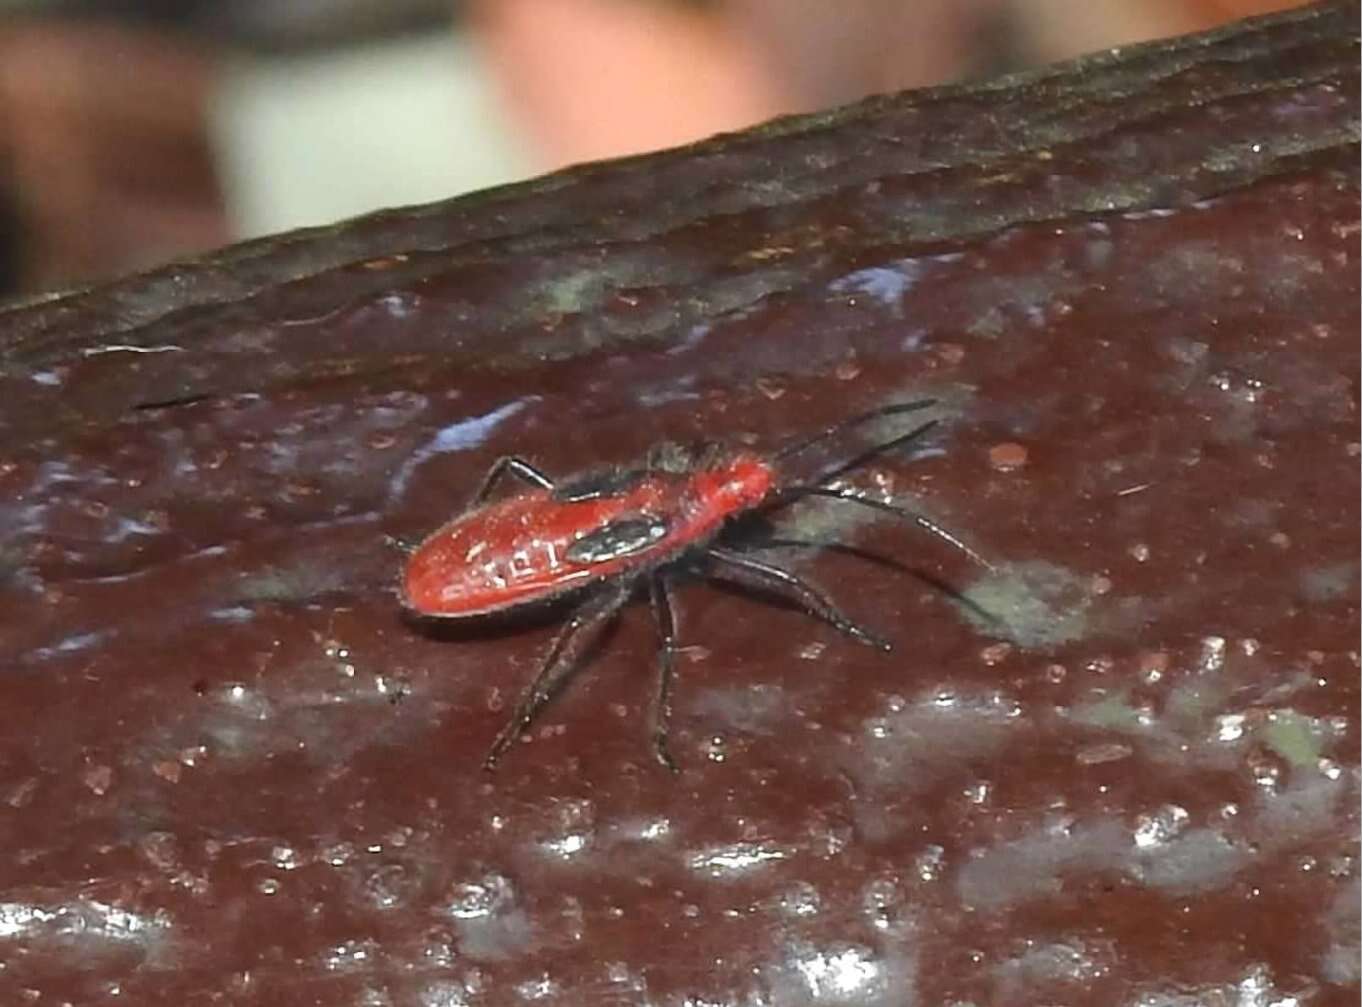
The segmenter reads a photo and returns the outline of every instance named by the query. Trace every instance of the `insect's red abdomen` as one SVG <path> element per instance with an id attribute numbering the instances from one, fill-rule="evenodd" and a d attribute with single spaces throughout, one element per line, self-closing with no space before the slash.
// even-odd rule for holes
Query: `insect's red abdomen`
<path id="1" fill-rule="evenodd" d="M 403 584 L 405 605 L 414 611 L 431 616 L 466 616 L 503 609 L 528 600 L 570 589 L 597 576 L 591 567 L 569 561 L 568 550 L 578 529 L 590 529 L 609 519 L 613 507 L 610 501 L 588 501 L 564 504 L 552 502 L 545 491 L 534 491 L 496 503 L 455 520 L 426 539 L 408 559 Z"/>

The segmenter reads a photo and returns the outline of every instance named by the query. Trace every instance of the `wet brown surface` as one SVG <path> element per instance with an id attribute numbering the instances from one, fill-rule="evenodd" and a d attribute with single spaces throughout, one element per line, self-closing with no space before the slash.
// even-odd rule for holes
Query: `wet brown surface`
<path id="1" fill-rule="evenodd" d="M 907 95 L 651 158 L 591 167 L 517 188 L 265 242 L 0 315 L 0 705 L 0 1002 L 232 1004 L 1328 1004 L 1357 1002 L 1358 232 L 1356 10 L 1326 7 L 978 88 Z M 695 582 L 679 591 L 683 643 L 670 777 L 651 762 L 644 723 L 655 643 L 644 606 L 637 604 L 531 735 L 489 776 L 479 762 L 554 630 L 544 615 L 465 634 L 425 633 L 399 618 L 390 536 L 417 537 L 455 512 L 495 456 L 518 451 L 553 473 L 639 456 L 657 439 L 709 436 L 766 446 L 864 408 L 926 394 L 940 397 L 942 424 L 914 456 L 876 464 L 855 482 L 935 516 L 991 559 L 991 572 L 893 523 L 808 503 L 785 515 L 792 534 L 839 534 L 961 588 L 993 621 L 973 617 L 917 578 L 830 552 L 782 557 L 898 645 L 884 656 L 794 612 Z"/>

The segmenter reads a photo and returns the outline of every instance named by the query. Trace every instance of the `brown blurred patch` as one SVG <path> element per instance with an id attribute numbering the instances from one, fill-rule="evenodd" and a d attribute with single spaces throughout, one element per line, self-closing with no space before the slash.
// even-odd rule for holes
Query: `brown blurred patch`
<path id="1" fill-rule="evenodd" d="M 18 240 L 13 242 L 14 274 L 3 280 L 12 292 L 40 290 L 128 272 L 176 256 L 221 244 L 228 239 L 221 198 L 205 128 L 205 108 L 213 73 L 213 58 L 201 46 L 170 34 L 105 24 L 33 20 L 0 25 L 0 200 L 10 205 Z"/>

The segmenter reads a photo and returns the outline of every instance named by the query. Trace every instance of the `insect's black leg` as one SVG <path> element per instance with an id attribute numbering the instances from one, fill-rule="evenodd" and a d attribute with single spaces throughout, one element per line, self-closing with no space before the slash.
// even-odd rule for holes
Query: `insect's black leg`
<path id="1" fill-rule="evenodd" d="M 651 577 L 649 583 L 651 602 L 660 637 L 657 693 L 653 713 L 652 740 L 656 759 L 671 772 L 675 773 L 679 770 L 669 752 L 668 743 L 671 714 L 671 688 L 676 645 L 675 616 L 669 591 L 663 574 L 659 573 Z"/>
<path id="2" fill-rule="evenodd" d="M 472 506 L 483 502 L 500 478 L 508 472 L 537 487 L 551 490 L 553 486 L 552 480 L 528 462 L 516 456 L 502 456 L 489 469 L 472 500 Z"/>
<path id="3" fill-rule="evenodd" d="M 722 577 L 747 586 L 770 590 L 789 598 L 809 613 L 823 620 L 845 634 L 863 643 L 887 651 L 893 648 L 887 641 L 853 622 L 839 611 L 816 589 L 787 570 L 723 549 L 711 547 L 704 555 L 719 563 L 715 573 Z"/>
<path id="4" fill-rule="evenodd" d="M 535 679 L 523 692 L 509 721 L 496 738 L 484 761 L 484 768 L 492 769 L 504 751 L 521 736 L 545 704 L 573 670 L 582 653 L 616 614 L 632 594 L 633 582 L 624 581 L 585 602 L 572 616 L 554 640 Z"/>
<path id="5" fill-rule="evenodd" d="M 912 568 L 892 557 L 882 555 L 854 545 L 833 540 L 824 541 L 781 537 L 775 537 L 760 540 L 754 543 L 745 543 L 742 547 L 742 552 L 758 552 L 769 549 L 785 549 L 789 548 L 814 549 L 842 554 L 903 572 L 913 573 Z"/>
<path id="6" fill-rule="evenodd" d="M 813 496 L 845 501 L 910 520 L 926 531 L 952 546 L 986 569 L 996 569 L 990 562 L 949 531 L 929 518 L 909 509 L 870 498 L 851 489 L 816 486 L 788 487 L 781 495 L 788 494 L 792 500 L 807 496 Z"/>
<path id="7" fill-rule="evenodd" d="M 1007 636 L 1009 631 L 1004 621 L 984 608 L 976 601 L 937 577 L 909 566 L 891 557 L 884 556 L 846 543 L 779 538 L 764 540 L 749 548 L 753 551 L 769 548 L 814 548 L 837 552 L 884 566 L 906 573 L 943 594 L 959 606 L 968 610 L 980 619 L 996 626 L 1001 635 Z M 995 568 L 983 561 L 991 569 Z"/>

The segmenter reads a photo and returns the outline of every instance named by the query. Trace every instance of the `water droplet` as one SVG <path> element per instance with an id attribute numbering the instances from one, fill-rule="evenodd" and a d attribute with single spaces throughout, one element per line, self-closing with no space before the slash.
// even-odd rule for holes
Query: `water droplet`
<path id="1" fill-rule="evenodd" d="M 979 781 L 964 788 L 964 794 L 969 801 L 974 804 L 983 804 L 989 797 L 991 790 L 990 784 L 986 781 Z"/>
<path id="2" fill-rule="evenodd" d="M 1088 660 L 1085 664 L 1085 669 L 1093 674 L 1104 675 L 1111 673 L 1115 667 L 1115 661 L 1109 656 L 1099 656 Z"/>
<path id="3" fill-rule="evenodd" d="M 639 831 L 640 838 L 647 840 L 656 840 L 664 838 L 671 832 L 671 822 L 665 818 L 658 818 L 645 823 Z"/>
<path id="4" fill-rule="evenodd" d="M 1216 737 L 1218 741 L 1225 742 L 1237 741 L 1244 736 L 1246 718 L 1245 714 L 1226 714 L 1216 717 Z"/>
<path id="5" fill-rule="evenodd" d="M 272 848 L 270 856 L 271 862 L 278 868 L 285 871 L 296 869 L 299 865 L 299 859 L 296 851 L 290 847 L 283 845 L 277 845 Z"/>
<path id="6" fill-rule="evenodd" d="M 692 870 L 709 874 L 714 877 L 744 873 L 770 862 L 784 860 L 790 855 L 786 849 L 770 844 L 765 845 L 753 842 L 740 842 L 726 845 L 709 847 L 688 857 L 688 865 Z"/>
<path id="7" fill-rule="evenodd" d="M 347 842 L 340 842 L 324 848 L 321 852 L 322 861 L 334 867 L 342 866 L 352 859 L 355 853 L 354 844 Z"/>
<path id="8" fill-rule="evenodd" d="M 593 803 L 583 799 L 562 801 L 554 808 L 555 830 L 540 842 L 543 847 L 559 857 L 568 859 L 586 849 L 594 840 L 595 809 Z"/>
<path id="9" fill-rule="evenodd" d="M 409 885 L 406 868 L 399 864 L 390 864 L 375 869 L 366 876 L 363 882 L 363 893 L 371 904 L 380 909 L 392 909 L 402 903 L 404 894 Z"/>
<path id="10" fill-rule="evenodd" d="M 544 846 L 561 857 L 568 858 L 585 849 L 589 842 L 589 837 L 581 833 L 569 833 L 554 839 L 544 841 Z"/>
<path id="11" fill-rule="evenodd" d="M 1218 636 L 1208 636 L 1202 639 L 1201 651 L 1198 661 L 1198 668 L 1204 673 L 1212 673 L 1222 671 L 1225 662 L 1226 642 L 1225 638 Z"/>
<path id="12" fill-rule="evenodd" d="M 797 948 L 791 958 L 790 964 L 815 999 L 832 1001 L 872 999 L 883 984 L 883 970 L 871 949 L 857 946 L 843 946 L 825 949 L 809 947 Z"/>
<path id="13" fill-rule="evenodd" d="M 920 879 L 927 882 L 935 881 L 940 878 L 944 860 L 944 848 L 934 844 L 926 847 L 914 860 L 915 871 Z"/>
<path id="14" fill-rule="evenodd" d="M 469 1001 L 466 988 L 461 982 L 454 980 L 435 980 L 425 985 L 421 990 L 419 996 L 420 1007 L 468 1007 Z"/>
<path id="15" fill-rule="evenodd" d="M 485 918 L 511 904 L 514 898 L 514 890 L 508 878 L 496 873 L 490 873 L 476 880 L 455 884 L 450 891 L 449 900 L 444 910 L 446 914 L 456 919 L 464 920 Z"/>
<path id="16" fill-rule="evenodd" d="M 999 664 L 1009 656 L 1013 649 L 1010 643 L 1000 642 L 987 646 L 980 651 L 980 659 L 986 665 L 991 667 Z"/>
<path id="17" fill-rule="evenodd" d="M 551 997 L 557 1000 L 561 991 L 560 985 L 553 980 L 546 974 L 536 979 L 527 980 L 516 985 L 515 992 L 524 1000 L 532 1001 L 547 999 Z"/>
<path id="18" fill-rule="evenodd" d="M 886 930 L 891 928 L 899 915 L 898 911 L 902 902 L 902 896 L 895 881 L 887 878 L 877 878 L 867 884 L 862 896 L 862 910 L 877 930 Z"/>
<path id="19" fill-rule="evenodd" d="M 779 899 L 779 905 L 782 911 L 795 916 L 811 916 L 816 914 L 821 906 L 821 898 L 819 892 L 812 884 L 800 881 L 793 884 L 782 893 Z"/>
<path id="20" fill-rule="evenodd" d="M 1169 804 L 1150 814 L 1138 816 L 1134 836 L 1135 845 L 1141 849 L 1147 849 L 1167 843 L 1185 827 L 1189 817 L 1188 812 L 1182 807 Z"/>
<path id="21" fill-rule="evenodd" d="M 720 763 L 724 762 L 727 756 L 725 739 L 721 736 L 715 735 L 708 739 L 702 748 L 706 758 L 713 762 Z"/>
<path id="22" fill-rule="evenodd" d="M 101 764 L 86 767 L 81 774 L 81 780 L 88 789 L 97 796 L 103 796 L 110 788 L 113 778 L 113 771 L 111 766 Z"/>
<path id="23" fill-rule="evenodd" d="M 369 941 L 349 940 L 327 949 L 322 958 L 323 967 L 330 971 L 349 971 L 365 967 L 373 956 L 374 948 Z"/>
<path id="24" fill-rule="evenodd" d="M 1278 787 L 1281 771 L 1279 766 L 1264 759 L 1254 760 L 1251 766 L 1251 773 L 1254 783 L 1262 789 L 1272 791 Z"/>

